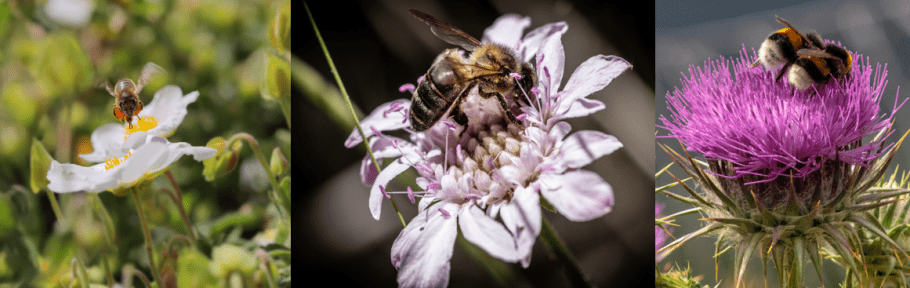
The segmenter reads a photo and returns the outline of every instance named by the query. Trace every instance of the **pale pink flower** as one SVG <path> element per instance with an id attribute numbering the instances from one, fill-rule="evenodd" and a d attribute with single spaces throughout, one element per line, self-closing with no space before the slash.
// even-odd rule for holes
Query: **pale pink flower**
<path id="1" fill-rule="evenodd" d="M 521 37 L 521 32 L 531 23 L 529 18 L 505 14 L 484 32 L 483 42 L 491 42 L 512 48 L 522 61 L 535 63 L 539 82 L 537 87 L 522 87 L 521 97 L 526 97 L 532 105 L 513 109 L 525 130 L 510 123 L 492 100 L 483 99 L 472 91 L 462 106 L 469 119 L 468 125 L 463 127 L 446 118 L 423 132 L 413 132 L 407 118 L 410 100 L 398 100 L 381 105 L 361 121 L 361 125 L 377 160 L 387 158 L 394 160 L 378 173 L 370 156 L 364 157 L 361 169 L 362 182 L 372 185 L 369 201 L 370 212 L 378 221 L 383 198 L 397 193 L 420 197 L 419 214 L 401 231 L 392 248 L 392 263 L 399 271 L 398 284 L 407 287 L 437 287 L 447 285 L 454 242 L 459 228 L 466 239 L 496 258 L 508 262 L 521 262 L 526 267 L 530 264 L 531 248 L 541 228 L 541 195 L 559 212 L 572 221 L 585 221 L 597 218 L 609 212 L 613 204 L 612 188 L 596 173 L 578 169 L 623 146 L 615 137 L 596 131 L 581 131 L 567 137 L 571 129 L 562 119 L 584 116 L 604 108 L 603 103 L 584 97 L 605 87 L 614 78 L 631 66 L 623 59 L 613 56 L 595 56 L 584 62 L 570 78 L 564 90 L 557 92 L 563 74 L 564 56 L 561 39 L 568 26 L 563 22 L 544 25 Z M 418 173 L 416 182 L 423 191 L 385 191 L 389 181 L 412 166 Z M 356 129 L 344 144 L 351 148 L 364 140 Z M 404 129 L 409 134 L 410 142 L 381 132 Z M 413 91 L 414 85 L 405 84 L 400 91 Z M 514 95 L 503 95 L 508 100 Z M 503 222 L 495 221 L 500 215 Z"/>

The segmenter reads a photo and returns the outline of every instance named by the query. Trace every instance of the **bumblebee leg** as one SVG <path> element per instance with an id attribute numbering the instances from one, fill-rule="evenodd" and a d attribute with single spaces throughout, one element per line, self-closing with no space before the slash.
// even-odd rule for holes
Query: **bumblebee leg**
<path id="1" fill-rule="evenodd" d="M 775 77 L 775 82 L 778 82 L 782 77 L 789 69 L 789 67 L 794 63 L 792 62 L 787 62 L 781 69 Z"/>

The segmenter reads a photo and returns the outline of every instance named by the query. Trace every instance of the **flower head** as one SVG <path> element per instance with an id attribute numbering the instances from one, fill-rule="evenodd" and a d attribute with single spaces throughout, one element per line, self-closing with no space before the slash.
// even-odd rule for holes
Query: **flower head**
<path id="1" fill-rule="evenodd" d="M 452 246 L 459 228 L 465 238 L 496 258 L 509 262 L 521 261 L 526 268 L 530 262 L 531 248 L 541 228 L 540 196 L 544 197 L 557 211 L 573 221 L 588 221 L 609 212 L 613 204 L 612 188 L 598 175 L 580 168 L 622 146 L 615 137 L 596 131 L 581 131 L 567 137 L 572 128 L 561 119 L 584 116 L 604 108 L 603 103 L 585 97 L 604 88 L 611 80 L 630 67 L 629 63 L 619 57 L 598 55 L 583 63 L 570 78 L 564 90 L 558 92 L 563 72 L 564 58 L 561 37 L 567 30 L 566 23 L 547 24 L 530 32 L 522 38 L 520 32 L 531 23 L 527 17 L 507 15 L 499 18 L 484 34 L 483 42 L 492 42 L 511 49 L 520 61 L 529 62 L 536 57 L 537 87 L 521 87 L 508 95 L 503 95 L 505 99 L 525 98 L 530 107 L 508 103 L 521 126 L 510 122 L 493 99 L 484 99 L 472 91 L 461 107 L 469 119 L 467 126 L 456 125 L 454 120 L 445 118 L 425 131 L 415 132 L 407 129 L 409 100 L 397 100 L 380 106 L 360 123 L 376 159 L 388 158 L 395 159 L 379 173 L 370 156 L 363 159 L 361 174 L 364 183 L 372 185 L 369 206 L 374 218 L 378 219 L 382 200 L 386 194 L 403 194 L 407 192 L 386 192 L 385 188 L 389 181 L 405 170 L 414 168 L 418 175 L 416 182 L 423 191 L 408 190 L 407 194 L 421 197 L 418 216 L 401 232 L 392 247 L 392 263 L 399 271 L 399 284 L 403 286 L 439 286 L 447 284 Z M 381 132 L 401 129 L 409 133 L 408 141 Z M 364 140 L 355 130 L 344 144 L 352 147 Z M 414 85 L 402 85 L 400 91 L 414 90 Z M 501 215 L 502 222 L 494 220 Z"/>
<path id="2" fill-rule="evenodd" d="M 164 87 L 156 92 L 151 102 L 134 118 L 132 128 L 116 123 L 111 123 L 100 126 L 92 133 L 91 140 L 94 152 L 78 155 L 83 159 L 90 162 L 102 162 L 107 158 L 124 156 L 127 152 L 120 148 L 120 143 L 124 142 L 126 138 L 136 131 L 143 131 L 150 135 L 166 138 L 172 135 L 188 113 L 187 106 L 196 101 L 199 95 L 198 90 L 185 95 L 179 87 L 171 85 Z"/>
<path id="3" fill-rule="evenodd" d="M 672 231 L 672 229 L 665 231 L 659 224 L 655 226 L 655 251 L 659 251 L 664 245 L 669 235 L 667 233 Z M 655 203 L 655 219 L 660 219 L 662 211 L 665 205 L 660 203 Z M 668 254 L 664 252 L 655 252 L 655 257 L 656 262 L 660 262 Z"/>
<path id="4" fill-rule="evenodd" d="M 880 114 L 879 104 L 886 82 L 887 71 L 881 67 L 874 69 L 860 56 L 846 79 L 835 79 L 802 91 L 796 90 L 786 81 L 774 81 L 776 72 L 750 67 L 744 47 L 739 60 L 710 61 L 703 67 L 691 67 L 689 77 L 683 79 L 683 87 L 667 94 L 668 104 L 673 114 L 668 118 L 661 116 L 662 127 L 670 132 L 669 136 L 680 140 L 692 151 L 701 153 L 709 160 L 725 161 L 735 165 L 735 169 L 723 177 L 747 179 L 749 183 L 771 181 L 780 176 L 803 178 L 822 167 L 826 160 L 834 160 L 853 165 L 860 165 L 879 156 L 882 138 L 862 145 L 852 145 L 863 138 L 889 127 L 897 105 L 889 116 Z"/>
<path id="5" fill-rule="evenodd" d="M 59 193 L 67 193 L 80 191 L 97 192 L 109 190 L 117 194 L 154 178 L 165 171 L 168 166 L 184 155 L 192 155 L 196 161 L 202 161 L 215 155 L 216 150 L 208 147 L 196 147 L 184 142 L 172 143 L 163 137 L 171 135 L 186 114 L 186 105 L 195 101 L 199 92 L 194 92 L 184 97 L 177 86 L 168 86 L 157 92 L 154 100 L 140 113 L 138 123 L 131 129 L 115 123 L 102 125 L 92 133 L 92 145 L 95 149 L 94 153 L 80 155 L 83 159 L 94 162 L 104 162 L 89 167 L 72 164 L 63 164 L 53 160 L 47 175 L 49 190 Z"/>
<path id="6" fill-rule="evenodd" d="M 754 251 L 760 251 L 763 258 L 770 256 L 781 274 L 778 279 L 789 279 L 789 285 L 802 285 L 802 267 L 809 261 L 813 262 L 821 279 L 819 250 L 829 248 L 828 254 L 841 258 L 852 271 L 865 271 L 853 260 L 862 248 L 856 239 L 856 226 L 878 236 L 887 235 L 867 211 L 883 206 L 908 191 L 870 189 L 883 175 L 899 144 L 886 146 L 884 142 L 890 133 L 892 116 L 901 105 L 896 102 L 890 115 L 880 113 L 879 104 L 884 89 L 886 72 L 880 65 L 874 69 L 858 54 L 851 52 L 855 61 L 848 77 L 836 78 L 802 91 L 793 88 L 790 83 L 773 80 L 776 72 L 750 66 L 757 56 L 748 57 L 744 48 L 739 59 L 710 61 L 700 68 L 690 67 L 690 76 L 683 79 L 683 87 L 667 94 L 671 118 L 661 117 L 662 127 L 669 131 L 669 136 L 680 140 L 687 150 L 701 153 L 707 161 L 701 162 L 680 154 L 665 146 L 661 146 L 703 190 L 701 195 L 682 181 L 677 182 L 689 192 L 692 198 L 674 195 L 699 208 L 708 224 L 701 229 L 679 238 L 657 252 L 668 253 L 692 238 L 716 232 L 721 239 L 717 244 L 734 248 L 736 255 L 737 285 L 741 284 L 746 265 Z M 885 246 L 896 248 L 898 253 L 906 255 L 890 238 L 884 238 Z M 863 143 L 863 136 L 871 136 L 871 140 Z"/>

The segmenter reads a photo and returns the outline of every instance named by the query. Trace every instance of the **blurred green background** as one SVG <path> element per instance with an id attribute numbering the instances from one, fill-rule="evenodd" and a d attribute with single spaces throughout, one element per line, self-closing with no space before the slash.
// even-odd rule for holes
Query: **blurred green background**
<path id="1" fill-rule="evenodd" d="M 30 190 L 29 152 L 34 138 L 57 162 L 91 165 L 78 158 L 78 154 L 91 152 L 90 135 L 98 126 L 117 121 L 111 112 L 114 99 L 98 84 L 123 78 L 137 79 L 144 64 L 153 61 L 168 72 L 154 79 L 138 96 L 147 105 L 156 91 L 167 85 L 178 85 L 185 94 L 199 90 L 199 99 L 188 106 L 189 113 L 169 141 L 204 146 L 214 137 L 228 138 L 241 131 L 253 135 L 268 160 L 277 146 L 285 159 L 290 159 L 289 91 L 290 3 L 282 0 L 244 1 L 201 0 L 197 1 L 108 1 L 74 0 L 0 1 L 0 90 L 0 244 L 0 286 L 28 283 L 37 286 L 66 286 L 73 284 L 70 266 L 74 251 L 81 251 L 92 283 L 107 283 L 100 259 L 107 259 L 116 283 L 127 266 L 137 267 L 151 279 L 134 200 L 103 192 L 98 195 L 115 228 L 112 248 L 101 235 L 105 217 L 87 193 L 57 194 L 65 219 L 55 219 L 47 195 Z M 196 229 L 209 237 L 210 246 L 198 245 L 205 259 L 213 259 L 213 247 L 226 243 L 242 247 L 251 257 L 256 247 L 275 240 L 277 212 L 267 193 L 271 188 L 268 177 L 247 144 L 240 150 L 236 169 L 208 183 L 202 175 L 203 163 L 182 159 L 169 168 L 183 192 L 183 205 Z M 176 208 L 166 193 L 151 193 L 143 200 L 157 251 L 167 252 L 173 235 L 187 233 Z M 158 264 L 180 267 L 177 254 L 159 255 Z M 172 187 L 165 176 L 153 182 L 152 190 Z M 290 240 L 278 242 L 288 248 Z M 289 273 L 289 249 L 286 267 Z"/>

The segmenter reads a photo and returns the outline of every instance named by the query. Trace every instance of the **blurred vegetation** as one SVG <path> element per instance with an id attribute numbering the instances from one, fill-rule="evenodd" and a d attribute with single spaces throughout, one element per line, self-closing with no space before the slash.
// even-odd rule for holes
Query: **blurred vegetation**
<path id="1" fill-rule="evenodd" d="M 153 268 L 162 275 L 157 287 L 245 286 L 290 287 L 290 234 L 288 222 L 281 220 L 288 208 L 290 185 L 288 176 L 290 153 L 290 0 L 223 1 L 219 0 L 138 1 L 50 0 L 0 1 L 0 63 L 0 243 L 0 287 L 31 286 L 54 287 L 102 287 L 118 283 L 128 286 L 151 278 Z M 241 145 L 239 139 L 215 158 L 232 160 L 229 166 L 218 160 L 218 172 L 200 162 L 182 159 L 169 168 L 182 194 L 182 203 L 199 239 L 192 242 L 179 212 L 170 196 L 174 187 L 167 177 L 158 177 L 141 197 L 152 235 L 157 267 L 150 268 L 135 202 L 129 197 L 119 197 L 107 192 L 56 194 L 63 218 L 55 217 L 50 198 L 43 191 L 49 157 L 63 163 L 90 165 L 77 155 L 91 152 L 90 135 L 99 125 L 118 121 L 112 114 L 114 98 L 98 84 L 123 78 L 136 79 L 146 62 L 154 62 L 168 72 L 149 83 L 139 96 L 148 105 L 155 91 L 167 85 L 178 85 L 185 94 L 199 90 L 199 99 L 188 106 L 189 113 L 169 141 L 204 146 L 245 132 L 259 145 Z M 253 150 L 263 151 L 270 180 Z M 54 5 L 65 8 L 69 20 L 52 13 Z M 87 12 L 87 21 L 72 20 Z"/>

